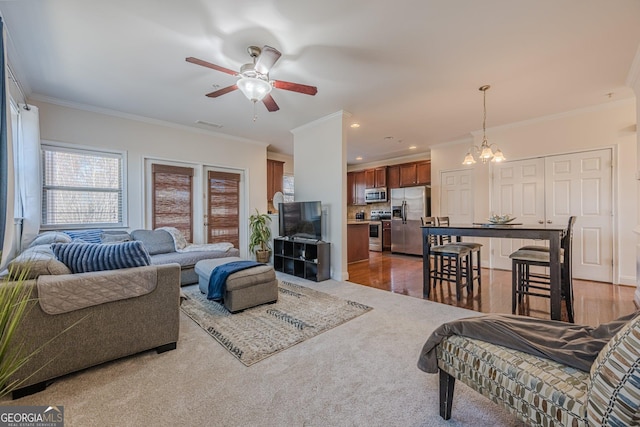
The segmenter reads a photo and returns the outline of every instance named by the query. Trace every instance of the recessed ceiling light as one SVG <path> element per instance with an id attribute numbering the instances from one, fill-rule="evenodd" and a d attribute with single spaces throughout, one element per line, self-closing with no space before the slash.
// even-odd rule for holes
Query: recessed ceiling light
<path id="1" fill-rule="evenodd" d="M 352 128 L 359 128 L 360 126 L 360 124 L 358 123 L 353 123 L 349 126 Z"/>
<path id="2" fill-rule="evenodd" d="M 408 147 L 410 150 L 415 150 L 417 147 L 414 145 L 412 145 Z"/>
<path id="3" fill-rule="evenodd" d="M 363 160 L 363 158 L 361 156 L 359 156 L 355 158 L 357 159 L 355 160 L 361 161 L 359 160 Z"/>

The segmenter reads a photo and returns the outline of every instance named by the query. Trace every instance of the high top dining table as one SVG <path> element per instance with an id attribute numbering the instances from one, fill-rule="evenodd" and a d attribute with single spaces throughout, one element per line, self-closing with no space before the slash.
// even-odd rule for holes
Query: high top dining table
<path id="1" fill-rule="evenodd" d="M 552 320 L 561 320 L 561 244 L 562 238 L 566 232 L 566 228 L 550 226 L 508 225 L 484 224 L 481 225 L 422 226 L 423 238 L 423 297 L 428 299 L 430 292 L 431 275 L 430 260 L 431 256 L 429 236 L 439 236 L 443 235 L 456 236 L 456 241 L 461 241 L 462 236 L 475 237 L 508 238 L 549 240 L 550 258 L 550 314 Z"/>

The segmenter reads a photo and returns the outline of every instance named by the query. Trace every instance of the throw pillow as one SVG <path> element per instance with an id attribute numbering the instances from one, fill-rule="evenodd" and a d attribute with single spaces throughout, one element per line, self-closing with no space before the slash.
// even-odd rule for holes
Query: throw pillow
<path id="1" fill-rule="evenodd" d="M 134 240 L 142 242 L 150 255 L 165 253 L 175 252 L 175 246 L 173 238 L 167 231 L 158 229 L 159 230 L 149 230 L 139 229 L 131 232 L 131 235 Z"/>
<path id="2" fill-rule="evenodd" d="M 78 244 L 74 243 L 60 244 L 53 244 L 52 249 L 57 259 L 64 263 L 74 273 L 80 273 L 136 267 L 150 265 L 150 258 L 148 253 L 143 244 L 137 241 L 132 241 L 105 245 L 92 243 Z"/>
<path id="3" fill-rule="evenodd" d="M 29 247 L 33 247 L 43 245 L 48 245 L 54 243 L 68 243 L 72 240 L 70 236 L 62 232 L 48 231 L 40 234 L 30 243 Z"/>
<path id="4" fill-rule="evenodd" d="M 15 280 L 22 279 L 27 280 L 34 279 L 42 275 L 49 275 L 70 274 L 71 270 L 64 264 L 56 259 L 49 245 L 40 245 L 28 248 L 8 264 L 8 268 L 10 280 Z"/>
<path id="5" fill-rule="evenodd" d="M 91 229 L 89 230 L 65 230 L 64 233 L 68 235 L 73 239 L 80 239 L 86 242 L 91 243 L 101 243 L 100 237 L 104 230 L 98 229 Z"/>

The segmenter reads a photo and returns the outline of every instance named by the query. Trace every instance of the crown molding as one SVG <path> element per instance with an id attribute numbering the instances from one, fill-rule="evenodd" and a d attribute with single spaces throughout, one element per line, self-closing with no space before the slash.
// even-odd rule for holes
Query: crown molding
<path id="1" fill-rule="evenodd" d="M 85 104 L 77 103 L 37 94 L 33 94 L 29 96 L 29 100 L 38 101 L 73 109 L 125 119 L 150 124 L 167 127 L 174 129 L 212 136 L 224 139 L 266 147 L 271 144 L 264 142 L 213 131 L 176 123 L 123 112 Z"/>

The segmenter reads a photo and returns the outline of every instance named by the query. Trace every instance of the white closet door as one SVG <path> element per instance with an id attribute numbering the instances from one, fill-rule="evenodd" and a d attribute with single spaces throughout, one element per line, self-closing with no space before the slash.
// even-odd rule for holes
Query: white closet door
<path id="1" fill-rule="evenodd" d="M 545 216 L 545 162 L 544 157 L 524 160 L 504 162 L 493 166 L 493 177 L 492 200 L 493 213 L 501 215 L 509 214 L 518 218 L 513 222 L 525 224 L 538 226 L 544 222 Z M 511 270 L 510 254 L 524 245 L 542 243 L 521 239 L 491 239 L 491 268 Z"/>
<path id="2" fill-rule="evenodd" d="M 474 221 L 473 212 L 473 182 L 471 176 L 471 170 L 466 170 L 446 171 L 441 173 L 441 182 L 440 216 L 449 216 L 451 224 L 470 224 Z"/>
<path id="3" fill-rule="evenodd" d="M 612 153 L 610 149 L 599 150 L 548 157 L 546 161 L 546 223 L 557 225 L 566 225 L 571 214 L 577 216 L 573 238 L 573 277 L 598 281 L 612 282 L 613 278 L 612 171 Z"/>

